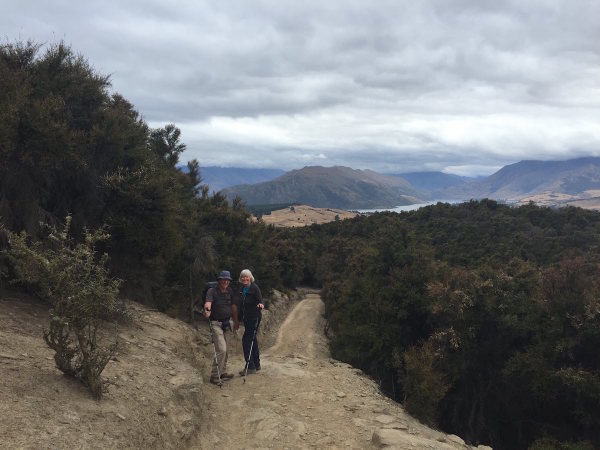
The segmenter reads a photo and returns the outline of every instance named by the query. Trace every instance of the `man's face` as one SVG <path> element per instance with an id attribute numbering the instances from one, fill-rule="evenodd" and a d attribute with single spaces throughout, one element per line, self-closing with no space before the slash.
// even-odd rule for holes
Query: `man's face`
<path id="1" fill-rule="evenodd" d="M 219 285 L 222 290 L 227 288 L 229 286 L 230 282 L 230 280 L 226 279 L 219 279 L 218 282 Z"/>

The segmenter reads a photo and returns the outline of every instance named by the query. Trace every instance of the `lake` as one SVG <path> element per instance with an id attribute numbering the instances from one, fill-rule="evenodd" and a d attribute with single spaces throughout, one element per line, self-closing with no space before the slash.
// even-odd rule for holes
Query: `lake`
<path id="1" fill-rule="evenodd" d="M 422 203 L 418 203 L 409 205 L 399 206 L 392 208 L 370 209 L 362 209 L 357 212 L 364 213 L 371 213 L 387 211 L 401 213 L 399 212 L 413 211 L 425 206 L 434 205 L 438 203 L 447 203 L 451 204 L 462 203 L 462 201 L 456 200 L 435 200 L 430 202 Z"/>

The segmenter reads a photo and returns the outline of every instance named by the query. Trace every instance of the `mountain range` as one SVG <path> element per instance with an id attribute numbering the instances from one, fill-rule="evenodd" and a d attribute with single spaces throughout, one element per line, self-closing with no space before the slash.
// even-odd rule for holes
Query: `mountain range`
<path id="1" fill-rule="evenodd" d="M 276 170 L 256 173 L 267 179 L 258 183 L 252 182 L 252 169 L 234 169 L 219 168 L 221 181 L 226 187 L 220 191 L 230 199 L 238 195 L 242 197 L 247 205 L 297 203 L 318 207 L 348 209 L 388 208 L 439 199 L 450 200 L 463 200 L 489 198 L 514 203 L 533 201 L 549 205 L 568 204 L 584 199 L 588 201 L 598 198 L 600 208 L 600 157 L 588 157 L 562 161 L 543 161 L 527 160 L 506 166 L 490 176 L 476 179 L 438 172 L 421 172 L 393 174 L 382 174 L 369 170 L 359 170 L 340 166 L 330 167 L 312 166 L 279 174 Z M 245 183 L 231 186 L 236 175 L 245 171 Z M 232 178 L 228 177 L 227 170 L 232 170 Z M 203 170 L 203 179 L 208 179 Z M 216 186 L 210 185 L 213 191 Z"/>
<path id="2" fill-rule="evenodd" d="M 573 196 L 582 195 L 587 191 L 600 189 L 600 158 L 594 157 L 587 157 L 563 161 L 545 161 L 527 160 L 506 166 L 486 178 L 461 185 L 454 186 L 441 191 L 448 198 L 458 199 L 473 198 L 484 198 L 505 199 L 511 201 L 534 195 L 549 194 L 565 194 Z"/>
<path id="3" fill-rule="evenodd" d="M 209 185 L 212 191 L 218 192 L 227 187 L 244 184 L 253 184 L 261 182 L 269 181 L 282 175 L 286 172 L 280 169 L 268 169 L 260 168 L 254 169 L 248 168 L 228 167 L 206 166 L 200 168 L 203 183 Z"/>

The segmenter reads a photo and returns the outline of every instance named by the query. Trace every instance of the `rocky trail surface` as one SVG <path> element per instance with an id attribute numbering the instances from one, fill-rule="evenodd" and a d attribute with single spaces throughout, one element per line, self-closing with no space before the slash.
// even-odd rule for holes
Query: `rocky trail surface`
<path id="1" fill-rule="evenodd" d="M 474 448 L 467 445 L 457 436 L 443 434 L 424 426 L 403 411 L 401 406 L 382 395 L 375 383 L 360 371 L 329 357 L 326 339 L 323 334 L 323 302 L 316 293 L 310 293 L 294 308 L 280 328 L 275 344 L 261 354 L 262 371 L 247 376 L 246 381 L 237 373 L 243 368 L 242 357 L 237 354 L 230 358 L 228 371 L 236 374 L 220 388 L 211 384 L 206 393 L 207 407 L 199 449 L 249 449 L 269 448 L 284 449 L 369 449 L 382 447 L 404 449 L 459 449 Z M 241 346 L 234 341 L 232 347 Z"/>

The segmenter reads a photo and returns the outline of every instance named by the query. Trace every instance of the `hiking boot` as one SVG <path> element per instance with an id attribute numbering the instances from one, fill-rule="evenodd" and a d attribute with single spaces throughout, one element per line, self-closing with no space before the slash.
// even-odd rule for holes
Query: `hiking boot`
<path id="1" fill-rule="evenodd" d="M 221 379 L 224 380 L 228 380 L 234 377 L 234 374 L 230 373 L 225 373 L 221 374 Z"/>
<path id="2" fill-rule="evenodd" d="M 253 374 L 257 373 L 257 370 L 253 368 L 248 368 L 247 373 L 248 374 Z M 238 373 L 242 376 L 245 376 L 246 372 L 245 368 Z"/>
<path id="3" fill-rule="evenodd" d="M 210 383 L 220 386 L 222 386 L 223 382 L 217 377 L 211 377 L 210 379 Z"/>

